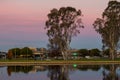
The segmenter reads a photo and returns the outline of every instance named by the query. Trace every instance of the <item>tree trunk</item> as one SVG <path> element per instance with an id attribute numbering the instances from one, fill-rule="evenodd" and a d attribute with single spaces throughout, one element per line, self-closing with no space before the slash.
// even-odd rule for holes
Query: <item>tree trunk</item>
<path id="1" fill-rule="evenodd" d="M 64 60 L 68 60 L 66 58 L 65 52 L 63 51 L 61 51 L 62 55 Z"/>
<path id="2" fill-rule="evenodd" d="M 110 66 L 110 70 L 111 80 L 116 80 L 116 69 L 114 64 L 113 64 L 111 65 Z"/>
<path id="3" fill-rule="evenodd" d="M 111 42 L 110 51 L 110 59 L 113 60 L 115 59 L 115 47 L 116 47 L 114 39 L 115 38 L 114 35 L 115 37 L 114 33 L 111 32 L 110 35 L 111 33 L 110 38 L 110 44 Z"/>
<path id="4" fill-rule="evenodd" d="M 115 59 L 115 49 L 114 48 L 110 48 L 110 59 L 113 60 Z"/>

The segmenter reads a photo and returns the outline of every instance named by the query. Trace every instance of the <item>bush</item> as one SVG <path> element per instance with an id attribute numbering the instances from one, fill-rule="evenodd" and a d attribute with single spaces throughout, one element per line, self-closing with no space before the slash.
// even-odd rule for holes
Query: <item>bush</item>
<path id="1" fill-rule="evenodd" d="M 89 55 L 89 51 L 86 49 L 81 49 L 78 51 L 79 55 L 80 56 L 84 57 Z"/>
<path id="2" fill-rule="evenodd" d="M 101 56 L 100 52 L 102 52 L 100 50 L 96 48 L 97 49 L 91 49 L 89 52 L 90 56 Z"/>

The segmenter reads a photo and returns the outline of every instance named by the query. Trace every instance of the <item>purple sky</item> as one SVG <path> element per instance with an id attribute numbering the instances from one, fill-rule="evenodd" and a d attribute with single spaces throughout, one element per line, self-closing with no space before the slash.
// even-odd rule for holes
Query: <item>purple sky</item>
<path id="1" fill-rule="evenodd" d="M 46 47 L 47 43 L 48 43 L 47 38 L 46 31 L 44 30 L 45 24 L 46 19 L 47 21 L 47 15 L 50 11 L 51 9 L 55 8 L 59 8 L 65 6 L 71 6 L 76 8 L 77 9 L 81 9 L 82 12 L 84 16 L 82 18 L 85 28 L 83 29 L 81 29 L 81 35 L 80 33 L 77 37 L 73 37 L 73 39 L 71 45 L 72 48 L 78 48 L 76 49 L 85 48 L 89 49 L 94 48 L 101 48 L 101 41 L 100 37 L 94 30 L 92 25 L 95 19 L 99 17 L 101 17 L 101 15 L 103 11 L 106 7 L 109 0 L 0 0 L 0 50 L 8 50 L 9 48 L 18 47 L 30 46 L 33 47 Z"/>

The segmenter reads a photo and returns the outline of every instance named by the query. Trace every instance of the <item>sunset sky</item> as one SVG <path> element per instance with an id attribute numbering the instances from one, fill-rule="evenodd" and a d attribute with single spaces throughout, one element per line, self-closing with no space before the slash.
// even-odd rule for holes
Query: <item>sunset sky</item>
<path id="1" fill-rule="evenodd" d="M 78 48 L 76 49 L 85 48 L 90 49 L 94 48 L 98 48 L 101 49 L 101 40 L 100 35 L 95 32 L 92 25 L 95 19 L 99 17 L 101 17 L 101 15 L 103 11 L 107 6 L 107 4 L 109 0 L 0 0 L 0 51 L 1 51 L 7 50 L 14 47 L 23 47 L 27 46 L 34 47 L 46 47 L 46 46 L 48 42 L 48 38 L 46 34 L 46 30 L 44 30 L 45 24 L 46 19 L 47 21 L 47 15 L 50 11 L 51 9 L 55 8 L 60 9 L 58 8 L 63 7 L 70 6 L 81 10 L 83 15 L 82 20 L 84 24 L 85 28 L 83 29 L 81 29 L 81 33 L 76 37 L 73 37 L 71 45 L 72 48 Z"/>

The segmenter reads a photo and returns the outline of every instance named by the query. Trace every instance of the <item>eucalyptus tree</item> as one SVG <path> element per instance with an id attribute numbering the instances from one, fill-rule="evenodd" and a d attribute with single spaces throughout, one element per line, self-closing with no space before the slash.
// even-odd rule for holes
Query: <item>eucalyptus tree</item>
<path id="1" fill-rule="evenodd" d="M 63 66 L 57 65 L 51 65 L 53 66 L 48 66 L 48 76 L 50 79 L 51 80 L 71 80 L 69 79 L 69 75 L 72 71 L 73 73 L 73 67 L 71 71 L 71 67 L 67 65 L 61 65 Z"/>
<path id="2" fill-rule="evenodd" d="M 110 65 L 107 66 L 107 67 L 108 69 L 105 68 L 106 66 L 103 66 L 103 74 L 102 72 L 103 76 L 103 80 L 119 80 L 119 74 L 118 74 L 116 69 L 118 68 L 116 65 L 112 64 Z"/>
<path id="3" fill-rule="evenodd" d="M 75 8 L 71 7 L 62 7 L 59 9 L 52 9 L 48 15 L 48 20 L 46 21 L 46 25 L 45 29 L 47 29 L 47 34 L 49 38 L 49 45 L 48 43 L 49 48 L 53 50 L 57 50 L 60 51 L 63 56 L 63 57 L 65 61 L 68 57 L 68 51 L 70 48 L 70 44 L 72 37 L 78 35 L 76 34 L 80 33 L 80 28 L 83 28 L 83 26 L 81 18 L 82 15 L 81 10 L 76 10 Z"/>
<path id="4" fill-rule="evenodd" d="M 119 2 L 115 0 L 113 1 L 114 0 L 110 1 L 109 2 L 107 8 L 105 9 L 102 15 L 102 19 L 98 18 L 96 20 L 93 25 L 95 29 L 101 36 L 102 37 L 103 49 L 107 47 L 110 49 L 110 59 L 113 60 L 114 60 L 116 51 L 118 47 L 118 43 L 120 39 L 120 2 Z"/>

